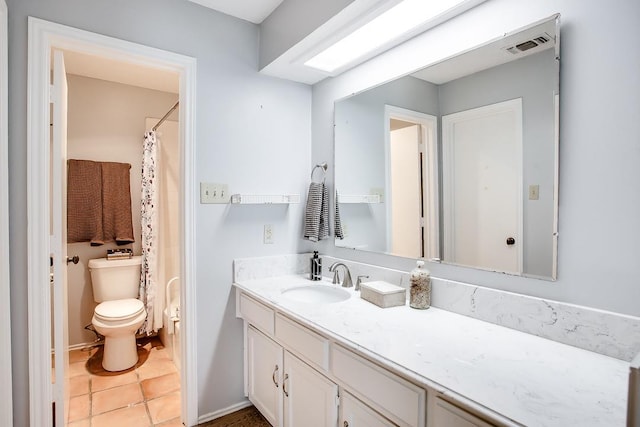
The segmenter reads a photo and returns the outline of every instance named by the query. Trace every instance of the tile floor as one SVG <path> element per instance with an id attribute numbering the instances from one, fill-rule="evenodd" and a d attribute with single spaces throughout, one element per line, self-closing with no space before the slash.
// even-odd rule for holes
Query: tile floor
<path id="1" fill-rule="evenodd" d="M 169 426 L 183 426 L 180 422 L 180 383 L 178 371 L 158 338 L 154 337 L 138 340 L 138 349 L 139 361 L 132 369 L 117 373 L 105 371 L 101 366 L 102 354 L 102 346 L 89 350 L 73 350 L 69 352 L 70 365 L 69 369 L 70 385 L 69 427 L 91 427 L 114 426 L 120 427 Z"/>

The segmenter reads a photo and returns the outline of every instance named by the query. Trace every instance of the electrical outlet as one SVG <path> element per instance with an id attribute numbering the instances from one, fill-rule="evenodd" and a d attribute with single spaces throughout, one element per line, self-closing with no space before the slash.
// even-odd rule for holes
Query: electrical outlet
<path id="1" fill-rule="evenodd" d="M 530 185 L 529 188 L 529 200 L 539 200 L 539 185 Z"/>
<path id="2" fill-rule="evenodd" d="M 383 203 L 384 201 L 384 189 L 382 188 L 371 188 L 369 194 L 372 195 L 378 195 L 380 198 L 380 203 Z"/>
<path id="3" fill-rule="evenodd" d="M 208 183 L 200 182 L 200 202 L 203 204 L 222 204 L 229 203 L 230 199 L 230 195 L 229 190 L 227 184 L 213 183 Z"/>
<path id="4" fill-rule="evenodd" d="M 263 243 L 266 244 L 272 244 L 274 243 L 274 239 L 273 226 L 270 224 L 265 224 L 264 227 Z"/>

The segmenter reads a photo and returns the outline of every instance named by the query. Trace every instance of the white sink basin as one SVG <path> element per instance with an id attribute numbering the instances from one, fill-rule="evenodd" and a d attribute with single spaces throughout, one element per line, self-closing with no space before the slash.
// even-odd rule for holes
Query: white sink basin
<path id="1" fill-rule="evenodd" d="M 328 304 L 346 300 L 350 297 L 350 293 L 343 289 L 337 287 L 325 285 L 307 285 L 303 286 L 293 287 L 282 291 L 282 294 L 285 298 L 299 302 L 322 304 Z"/>

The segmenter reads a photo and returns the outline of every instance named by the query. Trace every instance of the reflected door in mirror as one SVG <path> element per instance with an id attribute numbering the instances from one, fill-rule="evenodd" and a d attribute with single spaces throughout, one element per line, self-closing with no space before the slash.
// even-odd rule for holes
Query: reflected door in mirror
<path id="1" fill-rule="evenodd" d="M 520 98 L 512 100 L 443 116 L 443 171 L 443 198 L 444 262 L 520 274 L 522 254 L 521 244 L 506 244 L 509 237 L 519 242 L 522 228 L 521 214 L 522 196 L 522 103 Z"/>

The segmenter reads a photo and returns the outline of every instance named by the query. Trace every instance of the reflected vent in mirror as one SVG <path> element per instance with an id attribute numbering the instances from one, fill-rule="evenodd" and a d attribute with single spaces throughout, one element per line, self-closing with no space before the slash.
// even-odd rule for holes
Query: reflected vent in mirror
<path id="1" fill-rule="evenodd" d="M 538 36 L 531 39 L 506 48 L 504 49 L 512 54 L 519 54 L 547 43 L 552 39 L 548 34 L 544 33 L 544 34 Z"/>

